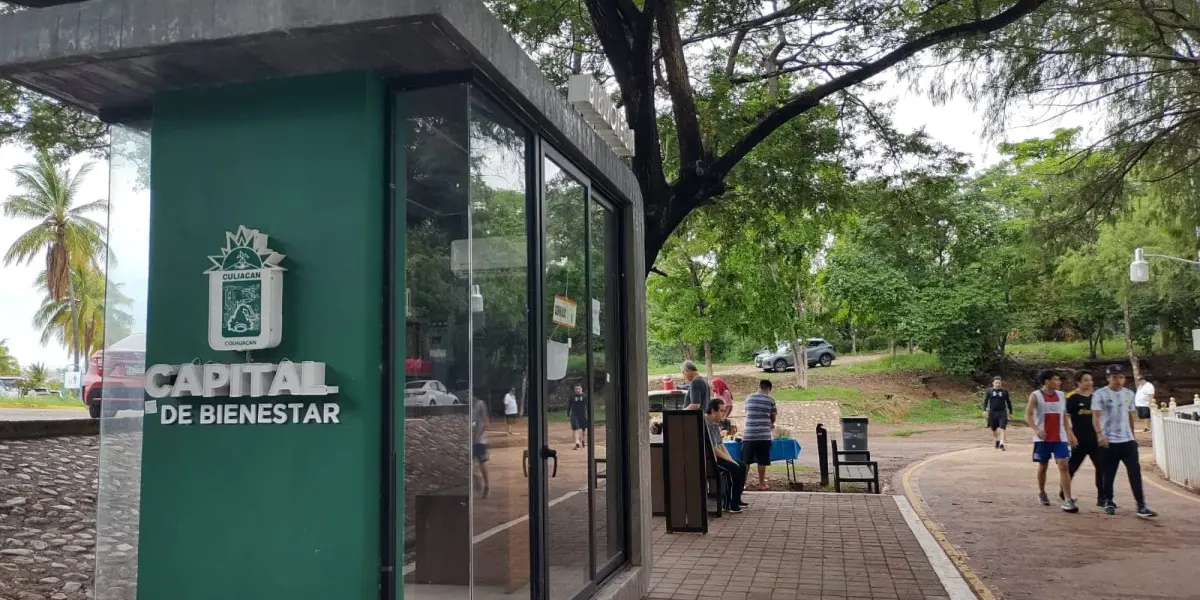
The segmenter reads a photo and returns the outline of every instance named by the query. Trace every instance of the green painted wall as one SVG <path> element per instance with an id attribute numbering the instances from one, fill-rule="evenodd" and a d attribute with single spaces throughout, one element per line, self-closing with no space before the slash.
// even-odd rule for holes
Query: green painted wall
<path id="1" fill-rule="evenodd" d="M 152 189 L 147 364 L 243 360 L 240 354 L 211 351 L 206 339 L 208 255 L 219 252 L 226 232 L 242 224 L 268 233 L 272 248 L 286 255 L 283 345 L 254 355 L 254 361 L 314 360 L 327 362 L 327 383 L 340 386 L 341 424 L 162 426 L 155 415 L 146 415 L 143 454 L 138 590 L 139 600 L 365 599 L 378 597 L 379 509 L 383 270 L 384 266 L 385 98 L 383 82 L 369 73 L 351 73 L 165 94 L 155 101 L 152 140 Z"/>

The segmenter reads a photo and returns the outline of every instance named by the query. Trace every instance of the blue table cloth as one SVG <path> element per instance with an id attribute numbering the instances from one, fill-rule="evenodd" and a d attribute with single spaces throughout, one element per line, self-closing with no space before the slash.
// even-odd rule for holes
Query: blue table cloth
<path id="1" fill-rule="evenodd" d="M 801 452 L 801 447 L 798 441 L 794 439 L 774 439 L 772 441 L 770 457 L 772 462 L 781 461 L 793 461 L 798 459 Z M 741 450 L 742 442 L 737 440 L 730 440 L 723 442 L 726 449 L 733 458 L 741 460 Z"/>

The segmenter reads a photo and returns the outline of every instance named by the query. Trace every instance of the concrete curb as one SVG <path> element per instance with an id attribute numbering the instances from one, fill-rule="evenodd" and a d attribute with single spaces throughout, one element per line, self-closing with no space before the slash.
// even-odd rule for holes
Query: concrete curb
<path id="1" fill-rule="evenodd" d="M 902 495 L 894 495 L 893 497 L 906 522 L 921 546 L 948 595 L 951 600 L 975 600 L 977 597 L 963 577 L 952 560 L 945 552 L 914 510 L 908 499 Z"/>
<path id="2" fill-rule="evenodd" d="M 100 420 L 88 419 L 64 419 L 62 420 L 28 420 L 0 421 L 0 440 L 26 439 L 81 435 L 98 435 L 100 431 Z"/>

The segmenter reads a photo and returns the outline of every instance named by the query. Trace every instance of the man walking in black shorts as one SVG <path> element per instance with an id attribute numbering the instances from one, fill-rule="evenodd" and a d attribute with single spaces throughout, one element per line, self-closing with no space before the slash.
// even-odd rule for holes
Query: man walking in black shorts
<path id="1" fill-rule="evenodd" d="M 1072 450 L 1068 465 L 1069 475 L 1073 477 L 1086 458 L 1090 458 L 1095 471 L 1094 481 L 1097 492 L 1097 506 L 1103 508 L 1105 504 L 1105 494 L 1103 488 L 1103 471 L 1099 456 L 1099 448 L 1093 424 L 1091 407 L 1094 390 L 1093 376 L 1085 371 L 1077 375 L 1078 384 L 1076 389 L 1067 395 L 1067 412 L 1072 423 L 1072 428 L 1077 440 L 1077 446 Z M 1062 490 L 1059 497 L 1065 499 Z"/>
<path id="2" fill-rule="evenodd" d="M 1013 413 L 1009 392 L 1003 388 L 1003 379 L 998 375 L 993 377 L 992 386 L 984 395 L 983 407 L 987 412 L 987 426 L 992 432 L 996 449 L 1005 450 L 1005 437 L 1008 420 Z"/>
<path id="3" fill-rule="evenodd" d="M 766 469 L 771 463 L 772 433 L 777 416 L 776 402 L 771 396 L 772 382 L 766 378 L 759 382 L 759 391 L 748 396 L 744 402 L 745 424 L 743 434 L 741 452 L 741 461 L 748 468 L 752 464 L 758 464 L 758 490 L 767 492 L 768 486 L 765 479 Z"/>

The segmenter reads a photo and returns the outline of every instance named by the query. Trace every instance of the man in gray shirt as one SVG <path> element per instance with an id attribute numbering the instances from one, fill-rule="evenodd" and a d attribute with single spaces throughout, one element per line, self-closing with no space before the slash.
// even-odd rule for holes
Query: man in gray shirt
<path id="1" fill-rule="evenodd" d="M 711 398 L 711 389 L 709 384 L 705 378 L 699 374 L 698 370 L 693 361 L 688 360 L 683 363 L 682 372 L 685 378 L 689 383 L 689 388 L 687 392 L 688 404 L 685 408 L 687 410 L 700 410 L 708 406 L 709 401 Z"/>
<path id="2" fill-rule="evenodd" d="M 1115 364 L 1106 368 L 1107 386 L 1094 392 L 1091 405 L 1093 422 L 1097 437 L 1103 469 L 1103 492 L 1106 504 L 1103 511 L 1110 516 L 1116 513 L 1113 490 L 1118 467 L 1124 464 L 1137 507 L 1135 515 L 1142 518 L 1152 518 L 1158 515 L 1145 504 L 1138 452 L 1138 445 L 1133 434 L 1136 412 L 1135 394 L 1124 387 L 1125 373 L 1123 365 Z"/>

